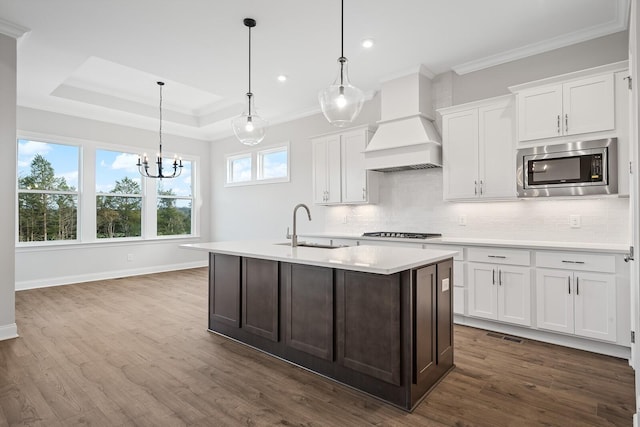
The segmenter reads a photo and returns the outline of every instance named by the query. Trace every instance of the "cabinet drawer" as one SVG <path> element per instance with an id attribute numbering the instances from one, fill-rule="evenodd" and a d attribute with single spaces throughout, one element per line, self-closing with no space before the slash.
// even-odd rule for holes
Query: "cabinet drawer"
<path id="1" fill-rule="evenodd" d="M 457 246 L 437 244 L 424 244 L 421 246 L 425 249 L 439 250 L 450 251 L 455 251 L 458 253 L 452 258 L 455 260 L 460 261 L 464 260 L 463 246 Z"/>
<path id="2" fill-rule="evenodd" d="M 584 253 L 558 252 L 543 252 L 536 252 L 536 266 L 543 267 L 565 269 L 585 271 L 592 271 L 608 273 L 615 273 L 615 256 L 611 255 L 607 255 Z"/>
<path id="3" fill-rule="evenodd" d="M 530 266 L 531 262 L 531 251 L 514 249 L 492 248 L 467 248 L 467 256 L 469 261 L 486 263 L 515 265 Z"/>

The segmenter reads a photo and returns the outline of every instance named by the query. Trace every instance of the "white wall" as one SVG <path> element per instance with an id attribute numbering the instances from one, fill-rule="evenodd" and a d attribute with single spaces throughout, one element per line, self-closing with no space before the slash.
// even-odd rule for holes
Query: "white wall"
<path id="1" fill-rule="evenodd" d="M 532 199 L 503 202 L 445 202 L 442 198 L 442 169 L 429 169 L 425 170 L 384 173 L 380 180 L 380 202 L 376 205 L 353 207 L 342 206 L 330 208 L 326 216 L 326 230 L 341 233 L 361 233 L 367 231 L 408 231 L 440 233 L 448 237 L 539 240 L 550 241 L 614 243 L 629 244 L 629 198 L 610 197 L 598 199 L 578 198 L 567 200 L 550 199 L 546 200 Z M 581 228 L 570 228 L 568 220 L 571 214 L 581 215 Z M 467 226 L 458 225 L 459 215 L 467 215 Z M 342 223 L 346 216 L 347 224 Z"/>
<path id="2" fill-rule="evenodd" d="M 453 74 L 453 105 L 511 93 L 506 89 L 510 86 L 537 80 L 548 77 L 621 61 L 628 59 L 628 32 L 625 31 L 606 36 L 507 63 L 463 75 Z"/>
<path id="3" fill-rule="evenodd" d="M 16 142 L 16 62 L 17 56 L 16 39 L 0 34 L 0 147 L 2 147 L 0 159 L 0 183 L 4 200 L 0 224 L 0 340 L 17 336 L 17 330 L 15 322 L 15 296 L 14 292 L 15 282 L 14 246 L 15 226 L 15 207 L 14 202 L 16 197 L 15 186 L 17 149 Z"/>
<path id="4" fill-rule="evenodd" d="M 298 202 L 308 203 L 314 219 L 310 224 L 300 215 L 298 232 L 332 231 L 350 233 L 388 229 L 414 231 L 439 232 L 449 236 L 510 239 L 559 240 L 573 242 L 600 242 L 625 243 L 629 241 L 628 199 L 609 198 L 605 199 L 535 200 L 495 203 L 449 203 L 442 200 L 442 170 L 413 171 L 383 174 L 381 181 L 380 204 L 360 207 L 325 207 L 312 205 L 311 152 L 309 137 L 333 130 L 320 113 L 313 116 L 272 127 L 262 145 L 266 146 L 287 140 L 291 141 L 292 182 L 285 184 L 227 188 L 223 186 L 225 173 L 224 154 L 242 151 L 243 147 L 233 137 L 214 143 L 212 154 L 214 163 L 212 221 L 213 237 L 217 240 L 263 238 L 282 238 L 287 226 L 291 224 L 291 210 Z M 608 36 L 461 76 L 447 73 L 434 77 L 433 97 L 436 108 L 508 93 L 507 86 L 627 59 L 627 32 Z M 357 124 L 375 124 L 379 117 L 378 97 L 367 105 Z M 583 227 L 577 229 L 568 228 L 569 214 L 581 214 Z M 467 215 L 468 225 L 463 227 L 456 225 L 460 214 Z M 347 224 L 342 223 L 347 216 Z"/>
<path id="5" fill-rule="evenodd" d="M 292 226 L 292 210 L 297 203 L 306 203 L 311 211 L 312 219 L 311 223 L 300 211 L 298 221 L 298 232 L 323 231 L 325 226 L 325 207 L 314 205 L 312 201 L 312 161 L 310 137 L 339 130 L 328 123 L 323 115 L 319 113 L 308 117 L 270 127 L 264 140 L 254 148 L 261 149 L 287 141 L 290 141 L 290 182 L 248 186 L 224 187 L 226 170 L 225 155 L 247 151 L 247 148 L 232 137 L 213 143 L 211 162 L 213 168 L 212 235 L 215 240 L 252 239 L 280 239 L 285 240 L 286 228 Z M 379 119 L 379 96 L 365 103 L 363 110 L 357 120 L 357 124 L 374 123 Z"/>
<path id="6" fill-rule="evenodd" d="M 48 286 L 140 274 L 206 265 L 206 254 L 179 248 L 179 244 L 210 240 L 210 206 L 211 182 L 208 161 L 210 157 L 210 143 L 171 135 L 163 135 L 163 148 L 168 152 L 178 152 L 186 158 L 193 157 L 198 159 L 198 186 L 195 190 L 200 197 L 200 206 L 194 206 L 197 215 L 199 238 L 179 239 L 161 239 L 141 241 L 91 242 L 72 245 L 59 244 L 34 247 L 21 246 L 15 249 L 16 289 Z M 156 152 L 158 142 L 158 133 L 154 132 L 27 108 L 18 107 L 18 137 L 38 135 L 49 138 L 54 142 L 81 142 L 90 146 L 105 148 L 115 148 L 125 146 L 139 147 L 139 151 Z M 84 174 L 93 174 L 90 161 Z M 11 179 L 11 188 L 15 189 L 15 171 Z M 15 242 L 15 231 L 12 227 L 10 241 Z M 17 144 L 13 136 L 13 148 Z M 133 261 L 128 261 L 130 254 Z"/>

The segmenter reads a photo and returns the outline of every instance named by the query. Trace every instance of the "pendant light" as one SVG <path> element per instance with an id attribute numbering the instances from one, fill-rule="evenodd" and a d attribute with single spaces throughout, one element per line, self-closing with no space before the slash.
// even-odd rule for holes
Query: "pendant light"
<path id="1" fill-rule="evenodd" d="M 251 91 L 251 28 L 256 27 L 256 20 L 246 17 L 243 21 L 244 25 L 249 28 L 249 89 L 247 93 L 247 111 L 232 120 L 232 125 L 234 133 L 241 143 L 251 146 L 258 144 L 264 139 L 268 125 L 267 121 L 256 114 L 253 98 L 253 94 Z"/>
<path id="2" fill-rule="evenodd" d="M 155 175 L 149 172 L 149 162 L 146 153 L 138 157 L 137 166 L 140 174 L 144 177 L 151 178 L 166 179 L 178 177 L 181 174 L 183 166 L 181 158 L 174 157 L 172 166 L 173 172 L 169 175 L 164 175 L 163 170 L 162 139 L 162 89 L 165 83 L 158 80 L 157 84 L 160 92 L 159 111 L 160 124 L 159 129 L 159 151 L 156 158 L 157 172 Z"/>
<path id="3" fill-rule="evenodd" d="M 341 55 L 338 59 L 339 71 L 337 77 L 331 85 L 319 93 L 318 97 L 322 111 L 328 121 L 332 124 L 338 127 L 343 127 L 352 123 L 359 114 L 362 108 L 364 100 L 364 96 L 362 91 L 351 84 L 348 77 L 348 68 L 347 59 L 344 55 L 344 0 L 341 0 Z"/>

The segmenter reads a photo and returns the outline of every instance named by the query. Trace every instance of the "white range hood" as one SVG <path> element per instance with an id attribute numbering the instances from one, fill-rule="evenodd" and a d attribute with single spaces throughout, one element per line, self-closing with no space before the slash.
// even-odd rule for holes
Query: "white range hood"
<path id="1" fill-rule="evenodd" d="M 425 75 L 425 71 L 422 67 L 419 71 L 383 82 L 381 92 L 381 119 L 378 123 L 378 128 L 365 150 L 365 169 L 387 172 L 391 171 L 442 167 L 441 138 L 433 124 L 434 115 L 431 100 L 431 79 Z"/>

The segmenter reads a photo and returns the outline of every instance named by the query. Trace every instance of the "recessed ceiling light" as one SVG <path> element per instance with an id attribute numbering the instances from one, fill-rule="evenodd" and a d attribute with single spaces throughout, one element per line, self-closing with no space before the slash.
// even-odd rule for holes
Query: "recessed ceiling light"
<path id="1" fill-rule="evenodd" d="M 362 47 L 368 49 L 373 47 L 374 43 L 373 39 L 365 39 L 363 40 L 362 41 Z"/>
<path id="2" fill-rule="evenodd" d="M 282 74 L 278 76 L 277 79 L 279 82 L 283 82 L 287 81 L 287 76 L 283 74 Z"/>

